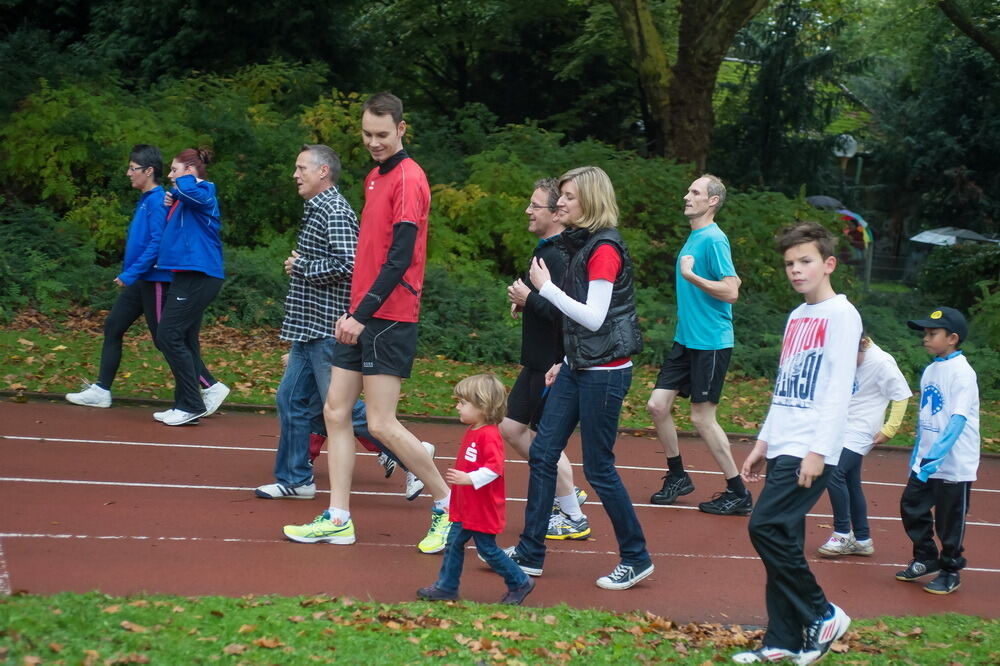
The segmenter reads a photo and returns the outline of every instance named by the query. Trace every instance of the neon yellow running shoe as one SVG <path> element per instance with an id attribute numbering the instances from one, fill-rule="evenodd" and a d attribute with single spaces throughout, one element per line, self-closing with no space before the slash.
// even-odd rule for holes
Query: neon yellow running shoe
<path id="1" fill-rule="evenodd" d="M 287 539 L 301 543 L 328 543 L 340 545 L 349 545 L 355 543 L 355 532 L 352 520 L 348 520 L 345 524 L 334 524 L 330 519 L 329 511 L 324 511 L 311 522 L 303 525 L 284 525 L 283 532 Z"/>
<path id="2" fill-rule="evenodd" d="M 446 545 L 451 526 L 451 522 L 448 512 L 438 509 L 432 509 L 432 517 L 430 529 L 425 537 L 418 545 L 418 549 L 425 554 L 431 554 L 443 551 Z"/>

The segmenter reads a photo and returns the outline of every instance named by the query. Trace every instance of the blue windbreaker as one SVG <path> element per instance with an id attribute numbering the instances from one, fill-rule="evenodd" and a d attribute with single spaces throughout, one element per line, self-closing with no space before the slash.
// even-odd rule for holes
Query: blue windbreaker
<path id="1" fill-rule="evenodd" d="M 161 186 L 157 186 L 142 194 L 136 206 L 135 212 L 128 228 L 122 272 L 117 277 L 126 285 L 131 285 L 138 279 L 149 281 L 168 282 L 172 280 L 172 273 L 155 267 L 166 218 L 167 210 L 163 204 L 165 192 Z"/>
<path id="2" fill-rule="evenodd" d="M 167 214 L 167 219 L 160 245 L 157 267 L 166 270 L 199 271 L 216 278 L 224 279 L 222 245 L 220 236 L 221 220 L 215 185 L 208 181 L 199 181 L 192 175 L 185 175 L 176 179 L 174 188 L 171 192 L 176 204 Z"/>

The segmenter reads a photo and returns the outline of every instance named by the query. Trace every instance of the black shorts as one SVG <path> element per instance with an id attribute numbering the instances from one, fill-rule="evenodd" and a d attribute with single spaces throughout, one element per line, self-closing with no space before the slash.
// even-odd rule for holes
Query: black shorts
<path id="1" fill-rule="evenodd" d="M 350 345 L 338 342 L 334 348 L 333 366 L 361 373 L 365 375 L 390 375 L 405 378 L 410 377 L 417 344 L 417 323 L 403 322 L 373 318 L 369 321 L 356 344 Z"/>
<path id="2" fill-rule="evenodd" d="M 507 417 L 519 423 L 528 425 L 532 430 L 536 430 L 542 414 L 547 394 L 545 383 L 546 371 L 539 371 L 523 367 L 508 396 L 507 407 Z"/>
<path id="3" fill-rule="evenodd" d="M 676 390 L 681 397 L 690 397 L 693 403 L 705 402 L 719 403 L 726 374 L 733 349 L 707 350 L 691 349 L 675 342 L 661 368 L 654 388 L 659 389 Z"/>

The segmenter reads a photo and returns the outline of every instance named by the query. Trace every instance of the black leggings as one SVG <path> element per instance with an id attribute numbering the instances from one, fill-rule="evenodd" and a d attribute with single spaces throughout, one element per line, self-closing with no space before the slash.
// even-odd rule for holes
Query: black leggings
<path id="1" fill-rule="evenodd" d="M 195 271 L 176 272 L 167 298 L 155 337 L 157 347 L 161 350 L 173 373 L 175 382 L 174 408 L 193 413 L 204 413 L 204 404 L 199 385 L 208 386 L 215 383 L 215 379 L 208 375 L 200 355 L 199 335 L 204 311 L 221 289 L 223 280 Z"/>
<path id="2" fill-rule="evenodd" d="M 147 325 L 154 340 L 170 286 L 168 282 L 138 280 L 121 291 L 104 323 L 104 336 L 97 384 L 103 388 L 110 390 L 119 368 L 122 355 L 123 337 L 140 315 L 144 315 Z M 203 365 L 199 373 L 199 381 L 205 387 L 211 386 L 216 381 Z"/>

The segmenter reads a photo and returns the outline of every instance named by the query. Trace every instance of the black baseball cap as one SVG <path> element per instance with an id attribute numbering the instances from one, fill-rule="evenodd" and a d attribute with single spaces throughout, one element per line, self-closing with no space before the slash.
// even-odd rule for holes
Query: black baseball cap
<path id="1" fill-rule="evenodd" d="M 907 321 L 907 325 L 912 329 L 917 330 L 922 330 L 928 328 L 942 328 L 949 332 L 958 334 L 960 343 L 964 340 L 968 331 L 967 321 L 959 310 L 949 307 L 942 306 L 933 310 L 926 319 L 912 320 Z"/>

